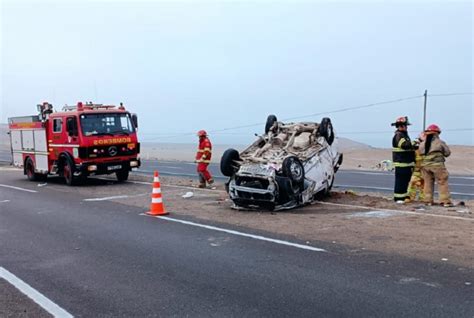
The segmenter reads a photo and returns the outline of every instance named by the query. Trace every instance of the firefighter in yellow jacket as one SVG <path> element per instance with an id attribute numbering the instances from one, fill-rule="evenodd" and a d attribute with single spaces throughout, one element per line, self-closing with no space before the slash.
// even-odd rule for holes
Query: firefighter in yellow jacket
<path id="1" fill-rule="evenodd" d="M 418 195 L 418 199 L 422 201 L 424 200 L 424 179 L 421 171 L 421 167 L 423 159 L 423 155 L 420 153 L 419 146 L 420 142 L 424 139 L 424 133 L 422 133 L 419 138 L 415 139 L 413 144 L 416 149 L 415 152 L 415 164 L 410 181 L 408 188 L 408 192 L 409 198 L 405 199 L 405 203 L 408 203 L 417 200 L 417 193 Z"/>
<path id="2" fill-rule="evenodd" d="M 445 166 L 445 158 L 451 154 L 450 150 L 446 143 L 439 138 L 441 131 L 440 127 L 434 124 L 428 126 L 425 132 L 425 139 L 420 143 L 419 150 L 424 156 L 422 163 L 422 172 L 424 180 L 424 202 L 429 205 L 433 204 L 433 198 L 434 184 L 436 179 L 438 186 L 440 204 L 446 207 L 454 206 L 451 201 L 448 183 L 449 174 Z"/>

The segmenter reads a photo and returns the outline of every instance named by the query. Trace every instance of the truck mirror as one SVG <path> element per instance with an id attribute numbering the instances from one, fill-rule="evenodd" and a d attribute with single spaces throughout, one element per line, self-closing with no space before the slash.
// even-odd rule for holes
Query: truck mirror
<path id="1" fill-rule="evenodd" d="M 133 124 L 135 128 L 138 128 L 138 119 L 136 114 L 132 114 L 132 118 Z"/>

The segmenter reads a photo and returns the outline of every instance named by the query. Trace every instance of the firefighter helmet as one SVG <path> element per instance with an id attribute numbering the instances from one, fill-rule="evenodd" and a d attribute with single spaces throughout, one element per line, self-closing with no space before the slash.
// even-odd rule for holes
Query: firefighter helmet
<path id="1" fill-rule="evenodd" d="M 202 137 L 203 137 L 207 136 L 207 132 L 204 130 L 200 130 L 197 132 L 197 136 Z"/>
<path id="2" fill-rule="evenodd" d="M 435 124 L 433 124 L 429 125 L 426 129 L 425 132 L 432 132 L 441 133 L 441 130 L 439 126 Z"/>
<path id="3" fill-rule="evenodd" d="M 396 127 L 404 125 L 406 126 L 411 124 L 409 121 L 407 116 L 401 116 L 403 117 L 398 117 L 394 123 L 391 123 L 391 126 L 396 126 Z"/>

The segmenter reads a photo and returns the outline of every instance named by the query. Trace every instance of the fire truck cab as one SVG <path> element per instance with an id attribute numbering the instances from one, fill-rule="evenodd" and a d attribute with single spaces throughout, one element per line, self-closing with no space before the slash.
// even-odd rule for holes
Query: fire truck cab
<path id="1" fill-rule="evenodd" d="M 66 106 L 59 112 L 54 112 L 51 104 L 45 103 L 38 105 L 38 115 L 9 118 L 9 123 L 13 164 L 22 168 L 30 181 L 44 181 L 48 175 L 58 175 L 63 177 L 68 185 L 79 183 L 89 176 L 115 173 L 118 180 L 123 181 L 128 179 L 129 171 L 140 166 L 140 161 L 139 157 L 140 147 L 137 137 L 137 117 L 126 110 L 122 103 L 118 106 L 87 103 L 80 103 L 75 106 Z"/>

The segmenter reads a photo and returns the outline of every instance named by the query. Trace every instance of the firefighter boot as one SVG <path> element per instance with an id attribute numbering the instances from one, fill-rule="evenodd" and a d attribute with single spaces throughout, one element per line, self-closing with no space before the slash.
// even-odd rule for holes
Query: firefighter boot
<path id="1" fill-rule="evenodd" d="M 206 182 L 204 177 L 202 173 L 200 171 L 199 173 L 199 183 L 198 188 L 206 188 Z"/>

